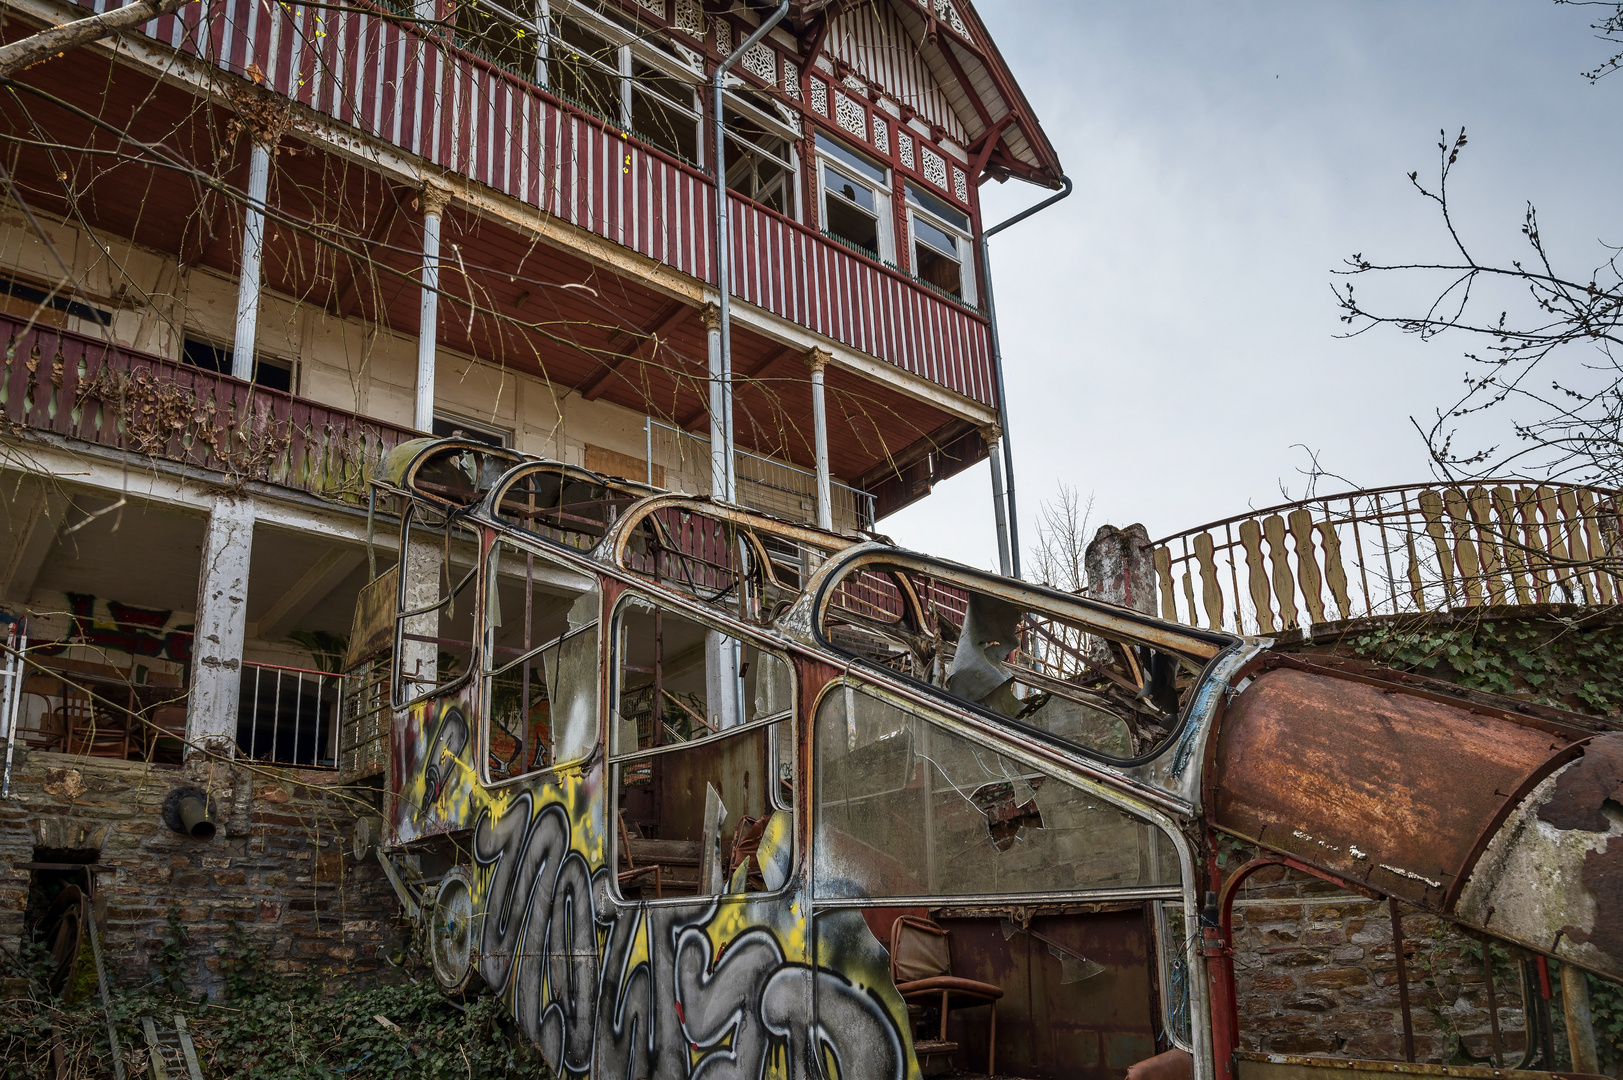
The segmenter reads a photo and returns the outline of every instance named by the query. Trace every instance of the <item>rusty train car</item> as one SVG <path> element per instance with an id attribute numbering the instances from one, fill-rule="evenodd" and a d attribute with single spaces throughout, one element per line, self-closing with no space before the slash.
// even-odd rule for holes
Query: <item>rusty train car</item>
<path id="1" fill-rule="evenodd" d="M 1239 1053 L 1229 910 L 1237 887 L 1259 865 L 1284 863 L 1370 896 L 1388 898 L 1613 979 L 1623 972 L 1623 736 L 1574 717 L 1479 696 L 1463 699 L 1394 675 L 1316 665 L 1273 652 L 1267 641 L 1190 628 L 1014 580 L 461 439 L 400 446 L 374 491 L 401 519 L 398 560 L 363 593 L 351 650 L 391 725 L 381 860 L 419 920 L 438 984 L 448 995 L 497 994 L 560 1077 L 905 1080 L 938 1073 L 1100 1080 L 1174 1045 L 1189 1051 L 1195 1080 L 1265 1076 L 1270 1063 Z M 1250 840 L 1269 855 L 1224 874 L 1213 855 L 1219 833 Z"/>

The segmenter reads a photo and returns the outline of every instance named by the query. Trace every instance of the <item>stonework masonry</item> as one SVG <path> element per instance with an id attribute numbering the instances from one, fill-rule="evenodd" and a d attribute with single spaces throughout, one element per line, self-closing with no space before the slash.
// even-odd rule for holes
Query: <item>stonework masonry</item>
<path id="1" fill-rule="evenodd" d="M 387 958 L 401 950 L 406 939 L 398 901 L 375 858 L 356 864 L 349 839 L 356 818 L 372 810 L 368 791 L 327 786 L 330 774 L 195 761 L 185 767 L 24 752 L 19 747 L 10 800 L 0 801 L 0 939 L 12 946 L 23 932 L 32 872 L 18 867 L 42 851 L 98 852 L 94 863 L 111 978 L 125 986 L 146 981 L 171 908 L 178 908 L 191 938 L 186 977 L 189 991 L 218 997 L 222 989 L 219 950 L 234 923 L 276 972 L 331 981 L 391 974 Z M 165 799 L 174 788 L 190 784 L 210 792 L 221 829 L 212 841 L 196 841 L 168 827 L 161 816 Z"/>

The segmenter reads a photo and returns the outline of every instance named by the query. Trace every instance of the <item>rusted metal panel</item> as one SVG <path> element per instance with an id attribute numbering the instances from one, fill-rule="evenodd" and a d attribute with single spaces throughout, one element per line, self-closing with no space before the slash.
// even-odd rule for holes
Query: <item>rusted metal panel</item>
<path id="1" fill-rule="evenodd" d="M 1509 714 L 1478 707 L 1466 708 L 1402 688 L 1297 664 L 1266 666 L 1230 704 L 1221 722 L 1209 784 L 1215 825 L 1414 904 L 1440 911 L 1455 893 L 1485 841 L 1526 790 L 1564 761 L 1575 739 L 1519 722 Z"/>
<path id="2" fill-rule="evenodd" d="M 1393 1075 L 1471 1080 L 1602 1080 L 1588 1074 L 1565 1072 L 1558 1073 L 1473 1066 L 1451 1066 L 1417 1063 L 1340 1059 L 1323 1057 L 1257 1053 L 1241 1051 L 1236 1053 L 1238 1080 L 1372 1080 L 1375 1076 Z"/>

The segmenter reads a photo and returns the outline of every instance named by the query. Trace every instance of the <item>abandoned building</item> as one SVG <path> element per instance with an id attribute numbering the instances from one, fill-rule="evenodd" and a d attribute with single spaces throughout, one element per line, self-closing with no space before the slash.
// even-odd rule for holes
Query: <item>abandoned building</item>
<path id="1" fill-rule="evenodd" d="M 689 1075 L 697 1051 L 821 1062 L 830 1077 L 952 1072 L 1101 1080 L 1172 1046 L 1193 1051 L 1197 1080 L 1300 1080 L 1298 1054 L 1497 1069 L 1600 1071 L 1569 1038 L 1567 997 L 1620 955 L 1601 888 L 1580 939 L 1485 945 L 1462 908 L 1467 875 L 1529 790 L 1608 742 L 1621 699 L 1568 671 L 1491 686 L 1522 704 L 1369 670 L 1440 673 L 1392 644 L 1498 619 L 1529 625 L 1539 648 L 1616 625 L 1616 495 L 1583 487 L 1396 488 L 1277 508 L 1162 539 L 1111 531 L 1094 545 L 1090 597 L 1069 597 L 863 544 L 889 514 L 984 458 L 1001 487 L 1002 384 L 979 190 L 988 179 L 1068 191 L 1058 157 L 969 0 L 583 0 L 297 3 L 208 0 L 25 70 L 0 110 L 0 633 L 7 645 L 0 699 L 0 938 L 61 948 L 63 981 L 82 978 L 91 938 L 113 984 L 141 984 L 167 919 L 192 928 L 187 984 L 217 995 L 223 935 L 248 934 L 279 973 L 342 982 L 429 971 L 448 993 L 501 992 L 560 1074 Z M 1380 684 L 1452 733 L 1515 746 L 1528 765 L 1453 847 L 1459 890 L 1414 870 L 1336 862 L 1304 796 L 1295 833 L 1262 828 L 1259 808 L 1305 775 L 1242 789 L 1205 831 L 1171 824 L 1197 794 L 1159 791 L 1122 763 L 1182 752 L 1235 675 L 1263 639 L 1351 686 Z M 640 1034 L 593 1042 L 593 998 L 607 968 L 608 924 L 559 915 L 551 954 L 591 963 L 547 970 L 493 919 L 476 944 L 466 928 L 499 889 L 537 905 L 514 860 L 546 860 L 547 825 L 583 854 L 569 901 L 613 903 L 683 943 L 670 964 L 718 989 L 754 970 L 748 1025 L 652 989 Z M 987 703 L 1019 655 L 958 647 L 1014 612 L 998 639 L 1038 641 L 999 708 L 1082 762 L 1045 772 L 1001 742 Z M 759 915 L 814 880 L 846 966 L 814 970 L 802 911 Z M 11 40 L 111 5 L 2 0 L 0 38 Z M 571 676 L 595 669 L 617 689 L 612 723 L 569 711 Z M 815 1052 L 765 1005 L 767 979 L 827 1029 Z M 918 829 L 883 831 L 862 807 L 910 807 L 924 776 Z M 736 893 L 750 920 L 682 922 L 691 906 Z M 848 857 L 839 875 L 798 862 L 815 835 Z M 568 813 L 497 819 L 563 784 Z M 1071 701 L 1119 718 L 1057 720 Z M 1419 784 L 1435 761 L 1387 765 Z M 885 695 L 913 679 L 913 714 Z M 885 768 L 898 786 L 850 794 Z"/>

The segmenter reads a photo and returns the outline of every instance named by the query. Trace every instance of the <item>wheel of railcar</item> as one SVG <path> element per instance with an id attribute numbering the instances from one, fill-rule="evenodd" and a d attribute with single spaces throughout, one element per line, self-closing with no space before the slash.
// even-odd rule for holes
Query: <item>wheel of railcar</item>
<path id="1" fill-rule="evenodd" d="M 429 944 L 435 979 L 442 992 L 455 1000 L 475 995 L 482 984 L 477 973 L 477 942 L 475 912 L 471 875 L 466 867 L 458 866 L 448 871 L 443 877 L 435 897 L 429 935 Z"/>

